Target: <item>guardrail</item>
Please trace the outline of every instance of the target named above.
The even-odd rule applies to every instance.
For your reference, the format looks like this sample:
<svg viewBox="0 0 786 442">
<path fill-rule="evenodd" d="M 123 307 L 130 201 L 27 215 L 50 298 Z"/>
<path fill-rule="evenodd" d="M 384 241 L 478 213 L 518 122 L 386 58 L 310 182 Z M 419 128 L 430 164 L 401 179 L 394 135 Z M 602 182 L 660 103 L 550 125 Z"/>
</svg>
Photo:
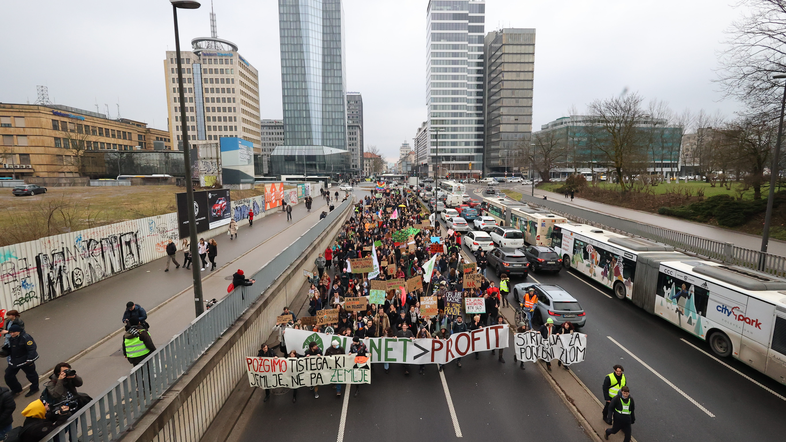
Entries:
<svg viewBox="0 0 786 442">
<path fill-rule="evenodd" d="M 786 257 L 762 252 L 737 246 L 731 243 L 713 240 L 690 234 L 661 227 L 619 218 L 609 215 L 573 206 L 569 206 L 554 201 L 541 199 L 527 195 L 522 195 L 522 202 L 544 207 L 555 213 L 577 222 L 593 225 L 624 234 L 639 236 L 670 245 L 684 252 L 701 256 L 727 263 L 765 272 L 777 276 L 786 276 Z"/>
<path fill-rule="evenodd" d="M 50 434 L 46 441 L 73 442 L 114 441 L 123 437 L 123 433 L 131 428 L 151 407 L 241 316 L 253 304 L 273 285 L 298 257 L 314 243 L 354 202 L 349 198 L 316 224 L 253 276 L 256 281 L 253 286 L 236 290 L 191 322 L 189 326 L 171 339 L 169 343 L 153 352 L 143 361 L 132 369 L 129 375 L 121 378 L 111 387 L 80 410 L 63 425 Z M 216 414 L 220 407 L 213 403 Z"/>
</svg>

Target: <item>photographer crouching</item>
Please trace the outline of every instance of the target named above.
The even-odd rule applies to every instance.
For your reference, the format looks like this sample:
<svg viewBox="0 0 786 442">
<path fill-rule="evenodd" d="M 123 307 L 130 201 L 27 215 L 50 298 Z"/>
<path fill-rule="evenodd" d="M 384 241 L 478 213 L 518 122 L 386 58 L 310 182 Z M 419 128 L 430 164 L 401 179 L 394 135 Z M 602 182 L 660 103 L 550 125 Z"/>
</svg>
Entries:
<svg viewBox="0 0 786 442">
<path fill-rule="evenodd" d="M 77 388 L 83 386 L 83 381 L 66 361 L 56 364 L 53 373 L 45 385 L 45 389 L 41 396 L 42 401 L 50 405 L 61 404 L 68 404 L 72 413 L 88 403 L 93 399 L 89 395 L 77 392 Z"/>
</svg>

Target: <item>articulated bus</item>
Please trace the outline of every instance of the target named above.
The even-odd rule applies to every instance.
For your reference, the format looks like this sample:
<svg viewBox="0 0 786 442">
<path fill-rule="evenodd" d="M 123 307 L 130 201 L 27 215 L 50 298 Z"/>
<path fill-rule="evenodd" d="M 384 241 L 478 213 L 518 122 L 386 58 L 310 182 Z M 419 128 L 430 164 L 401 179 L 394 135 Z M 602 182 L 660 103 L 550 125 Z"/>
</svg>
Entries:
<svg viewBox="0 0 786 442">
<path fill-rule="evenodd" d="M 446 197 L 445 204 L 449 207 L 457 207 L 463 203 L 463 198 L 466 193 L 466 189 L 465 185 L 457 182 L 448 180 L 439 182 L 439 189 L 446 193 Z"/>
<path fill-rule="evenodd" d="M 671 247 L 646 240 L 624 236 L 586 225 L 567 223 L 554 226 L 552 247 L 563 257 L 563 265 L 570 267 L 611 289 L 618 299 L 628 299 L 639 307 L 672 323 L 688 333 L 708 342 L 712 352 L 721 357 L 733 357 L 769 376 L 782 384 L 786 383 L 786 281 L 763 273 L 703 260 L 674 251 Z"/>
<path fill-rule="evenodd" d="M 547 246 L 551 246 L 553 228 L 555 224 L 567 223 L 567 218 L 556 215 L 549 212 L 533 209 L 529 207 L 517 207 L 511 209 L 511 225 L 519 229 L 524 233 L 526 242 L 531 245 Z"/>
</svg>

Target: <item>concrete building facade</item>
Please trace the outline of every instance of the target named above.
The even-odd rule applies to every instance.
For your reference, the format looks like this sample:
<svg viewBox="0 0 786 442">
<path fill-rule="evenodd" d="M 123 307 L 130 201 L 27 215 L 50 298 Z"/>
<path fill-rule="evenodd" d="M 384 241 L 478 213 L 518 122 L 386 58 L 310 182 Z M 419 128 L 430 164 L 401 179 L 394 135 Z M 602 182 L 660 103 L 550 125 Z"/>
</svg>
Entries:
<svg viewBox="0 0 786 442">
<path fill-rule="evenodd" d="M 276 147 L 284 145 L 284 124 L 282 119 L 263 119 L 261 122 L 261 150 L 262 174 L 267 175 L 270 171 L 270 156 Z"/>
<path fill-rule="evenodd" d="M 351 170 L 352 174 L 358 176 L 363 172 L 364 148 L 363 100 L 362 96 L 359 92 L 347 92 L 347 131 L 348 148 L 350 151 L 352 159 Z"/>
</svg>

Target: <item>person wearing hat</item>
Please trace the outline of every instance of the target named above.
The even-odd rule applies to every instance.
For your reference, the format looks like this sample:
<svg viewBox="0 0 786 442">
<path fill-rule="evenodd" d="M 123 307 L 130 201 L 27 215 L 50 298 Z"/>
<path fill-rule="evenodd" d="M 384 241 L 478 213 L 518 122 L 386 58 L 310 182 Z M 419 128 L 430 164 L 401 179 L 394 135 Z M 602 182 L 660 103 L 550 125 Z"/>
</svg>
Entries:
<svg viewBox="0 0 786 442">
<path fill-rule="evenodd" d="M 550 341 L 551 335 L 555 334 L 554 325 L 554 321 L 552 318 L 548 318 L 546 321 L 538 330 L 543 338 Z M 551 361 L 546 361 L 547 370 L 551 371 Z"/>
<path fill-rule="evenodd" d="M 233 274 L 233 279 L 232 286 L 233 284 L 233 289 L 244 286 L 250 286 L 255 283 L 255 279 L 246 279 L 243 269 L 238 269 L 236 273 Z"/>
<path fill-rule="evenodd" d="M 134 367 L 147 357 L 150 352 L 157 350 L 149 333 L 142 324 L 135 319 L 131 319 L 126 332 L 123 337 L 123 354 Z"/>
<path fill-rule="evenodd" d="M 458 333 L 467 332 L 468 330 L 467 324 L 464 323 L 461 315 L 458 315 L 451 329 L 451 335 Z M 461 357 L 456 358 L 457 362 L 457 365 L 460 369 L 462 366 L 461 361 Z"/>
<path fill-rule="evenodd" d="M 353 337 L 353 342 L 350 347 L 349 353 L 354 354 L 358 357 L 367 357 L 368 350 L 364 342 L 357 336 Z M 359 393 L 360 384 L 356 384 L 356 388 L 353 396 L 357 397 Z"/>
<path fill-rule="evenodd" d="M 16 310 L 8 310 L 5 315 L 5 319 L 3 324 L 3 328 L 0 332 L 0 334 L 4 335 L 4 343 L 0 352 L 0 356 L 8 356 L 9 336 L 9 328 L 13 325 L 19 325 L 24 331 L 24 321 L 20 317 L 20 313 Z"/>
<path fill-rule="evenodd" d="M 8 329 L 9 333 L 9 345 L 7 361 L 8 365 L 5 371 L 5 380 L 6 384 L 14 395 L 19 395 L 22 391 L 22 387 L 16 377 L 17 373 L 21 370 L 25 372 L 27 378 L 31 384 L 30 390 L 24 397 L 28 397 L 32 396 L 39 391 L 39 376 L 36 371 L 35 362 L 39 357 L 37 353 L 37 346 L 33 338 L 28 334 L 18 324 L 14 324 Z"/>
<path fill-rule="evenodd" d="M 124 313 L 122 320 L 125 325 L 125 329 L 128 330 L 132 322 L 137 324 L 141 324 L 145 329 L 149 328 L 149 324 L 146 322 L 147 316 L 145 309 L 140 306 L 135 304 L 133 301 L 129 301 L 126 305 L 126 310 Z"/>
</svg>

